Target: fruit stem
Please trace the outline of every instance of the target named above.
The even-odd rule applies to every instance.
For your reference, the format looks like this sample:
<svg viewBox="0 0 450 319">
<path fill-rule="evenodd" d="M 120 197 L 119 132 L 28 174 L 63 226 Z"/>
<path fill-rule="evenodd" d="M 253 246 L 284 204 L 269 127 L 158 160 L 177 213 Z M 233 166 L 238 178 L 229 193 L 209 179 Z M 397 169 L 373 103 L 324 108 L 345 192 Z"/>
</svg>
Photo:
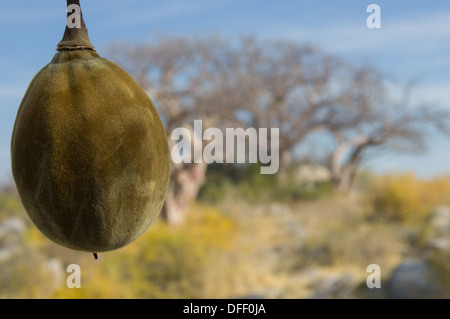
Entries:
<svg viewBox="0 0 450 319">
<path fill-rule="evenodd" d="M 63 38 L 58 44 L 57 49 L 58 51 L 79 50 L 95 50 L 89 38 L 87 29 L 83 17 L 80 5 L 80 0 L 67 0 L 67 13 L 66 26 Z"/>
</svg>

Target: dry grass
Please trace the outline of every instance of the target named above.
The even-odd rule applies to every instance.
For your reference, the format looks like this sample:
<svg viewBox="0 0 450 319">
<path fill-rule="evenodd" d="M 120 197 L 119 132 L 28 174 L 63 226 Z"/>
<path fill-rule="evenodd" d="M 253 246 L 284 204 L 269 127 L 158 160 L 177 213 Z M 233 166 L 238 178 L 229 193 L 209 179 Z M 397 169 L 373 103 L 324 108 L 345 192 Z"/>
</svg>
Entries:
<svg viewBox="0 0 450 319">
<path fill-rule="evenodd" d="M 368 275 L 366 271 L 368 265 L 375 263 L 380 265 L 384 273 L 388 274 L 398 263 L 401 258 L 404 241 L 397 225 L 367 220 L 361 201 L 358 197 L 336 195 L 313 201 L 296 203 L 288 205 L 276 204 L 269 206 L 258 206 L 250 205 L 244 201 L 229 201 L 222 204 L 222 210 L 228 215 L 239 222 L 241 229 L 234 249 L 229 251 L 229 255 L 221 257 L 214 268 L 214 278 L 221 278 L 220 297 L 229 296 L 237 296 L 260 293 L 266 297 L 285 298 L 306 298 L 314 293 L 314 282 L 322 277 L 349 274 L 357 282 L 365 281 Z M 208 295 L 215 296 L 213 288 Z"/>
</svg>

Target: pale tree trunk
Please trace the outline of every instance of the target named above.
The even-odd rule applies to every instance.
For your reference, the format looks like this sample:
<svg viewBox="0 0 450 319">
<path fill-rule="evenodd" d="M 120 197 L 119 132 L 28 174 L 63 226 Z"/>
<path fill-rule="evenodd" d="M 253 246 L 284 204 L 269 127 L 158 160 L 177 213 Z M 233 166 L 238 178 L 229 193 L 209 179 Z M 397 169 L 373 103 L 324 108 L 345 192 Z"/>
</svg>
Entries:
<svg viewBox="0 0 450 319">
<path fill-rule="evenodd" d="M 171 180 L 165 202 L 162 212 L 162 216 L 167 223 L 171 226 L 175 226 L 181 224 L 184 220 L 191 203 L 195 200 L 200 189 L 203 183 L 207 167 L 207 163 L 204 162 L 196 164 L 191 164 L 189 168 L 183 166 L 175 167 L 172 171 L 171 176 Z"/>
<path fill-rule="evenodd" d="M 331 164 L 331 179 L 334 185 L 339 185 L 342 175 L 342 158 L 345 153 L 348 149 L 349 146 L 345 142 L 344 144 L 340 144 L 334 151 L 332 155 Z"/>
<path fill-rule="evenodd" d="M 340 178 L 337 184 L 336 185 L 338 191 L 341 192 L 349 192 L 353 184 L 358 169 L 360 164 L 361 160 L 360 154 L 363 148 L 359 148 L 354 152 L 359 154 L 352 156 L 352 157 L 346 164 L 342 171 Z"/>
<path fill-rule="evenodd" d="M 332 181 L 338 191 L 343 192 L 348 192 L 353 184 L 356 174 L 361 162 L 362 151 L 368 146 L 375 143 L 367 136 L 362 134 L 347 142 L 341 142 L 332 154 L 331 165 L 331 171 Z M 349 158 L 344 163 L 343 159 L 344 155 L 351 150 Z"/>
<path fill-rule="evenodd" d="M 195 200 L 199 191 L 203 184 L 208 164 L 201 158 L 194 158 L 194 156 L 201 156 L 203 148 L 203 142 L 201 136 L 197 136 L 192 126 L 186 124 L 182 126 L 190 131 L 190 135 L 183 137 L 189 139 L 191 146 L 191 157 L 186 159 L 190 163 L 173 163 L 171 170 L 171 174 L 169 186 L 165 202 L 162 211 L 162 216 L 167 223 L 171 226 L 177 226 L 183 222 L 190 206 Z M 175 145 L 176 141 L 172 141 L 169 137 L 169 144 L 171 148 Z"/>
</svg>

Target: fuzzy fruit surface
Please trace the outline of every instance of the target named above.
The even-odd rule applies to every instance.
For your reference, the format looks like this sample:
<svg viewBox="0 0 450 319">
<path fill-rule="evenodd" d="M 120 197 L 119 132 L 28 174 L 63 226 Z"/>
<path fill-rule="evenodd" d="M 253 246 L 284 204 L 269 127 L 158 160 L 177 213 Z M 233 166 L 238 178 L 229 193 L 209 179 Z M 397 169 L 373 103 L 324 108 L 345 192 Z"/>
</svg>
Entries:
<svg viewBox="0 0 450 319">
<path fill-rule="evenodd" d="M 35 225 L 50 239 L 68 248 L 92 252 L 110 251 L 127 245 L 141 235 L 150 225 L 158 215 L 164 202 L 169 180 L 170 159 L 166 134 L 161 120 L 153 104 L 145 92 L 131 76 L 117 65 L 101 57 L 93 50 L 69 50 L 56 53 L 52 61 L 34 77 L 19 107 L 12 136 L 11 155 L 13 176 L 24 207 Z"/>
</svg>

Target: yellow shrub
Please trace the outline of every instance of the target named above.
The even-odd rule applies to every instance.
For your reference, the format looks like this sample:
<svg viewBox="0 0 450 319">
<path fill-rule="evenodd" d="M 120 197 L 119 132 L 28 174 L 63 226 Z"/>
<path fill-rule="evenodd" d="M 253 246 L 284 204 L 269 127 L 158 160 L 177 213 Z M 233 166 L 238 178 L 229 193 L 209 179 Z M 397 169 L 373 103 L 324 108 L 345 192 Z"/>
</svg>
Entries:
<svg viewBox="0 0 450 319">
<path fill-rule="evenodd" d="M 204 205 L 194 204 L 189 213 L 185 224 L 175 229 L 171 229 L 159 219 L 148 231 L 133 243 L 125 248 L 100 255 L 99 260 L 94 261 L 92 256 L 83 257 L 81 268 L 83 272 L 82 289 L 69 289 L 64 287 L 57 292 L 56 297 L 63 298 L 198 298 L 205 297 L 202 292 L 204 270 L 213 264 L 215 254 L 226 251 L 229 247 L 235 233 L 235 227 L 232 221 L 221 214 L 217 209 Z"/>
<path fill-rule="evenodd" d="M 441 177 L 430 180 L 421 180 L 411 173 L 392 176 L 383 176 L 376 179 L 373 184 L 369 187 L 366 198 L 373 217 L 413 224 L 422 222 L 435 206 L 448 203 L 450 199 L 450 179 L 445 177 Z"/>
</svg>

